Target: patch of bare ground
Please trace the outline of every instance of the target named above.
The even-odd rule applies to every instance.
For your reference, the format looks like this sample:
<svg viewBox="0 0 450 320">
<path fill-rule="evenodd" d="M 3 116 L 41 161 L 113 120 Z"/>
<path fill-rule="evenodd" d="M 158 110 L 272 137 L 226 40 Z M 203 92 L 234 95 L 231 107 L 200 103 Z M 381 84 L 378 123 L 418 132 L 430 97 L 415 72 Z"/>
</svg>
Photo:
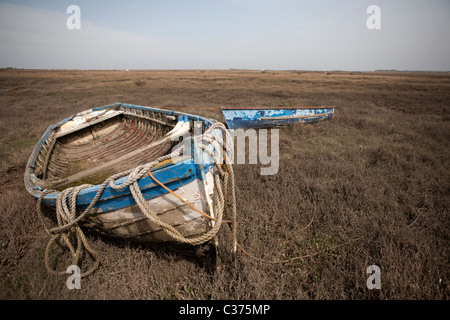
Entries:
<svg viewBox="0 0 450 320">
<path fill-rule="evenodd" d="M 4 299 L 448 299 L 450 156 L 450 129 L 449 125 L 450 77 L 449 73 L 375 73 L 266 71 L 72 71 L 0 70 L 0 77 L 0 96 L 0 171 L 2 178 L 0 189 L 0 297 Z M 35 212 L 35 201 L 23 188 L 23 174 L 28 157 L 34 145 L 48 126 L 74 113 L 114 102 L 166 107 L 223 120 L 219 106 L 275 106 L 336 105 L 336 114 L 331 120 L 309 125 L 298 125 L 280 130 L 280 161 L 278 174 L 267 176 L 260 175 L 260 165 L 235 165 L 238 215 L 238 242 L 253 258 L 239 251 L 236 263 L 231 262 L 229 251 L 231 238 L 229 228 L 225 226 L 220 235 L 221 268 L 211 275 L 194 257 L 189 247 L 149 244 L 135 244 L 87 233 L 88 241 L 100 254 L 101 264 L 97 271 L 81 281 L 82 290 L 69 290 L 66 286 L 67 276 L 48 275 L 43 259 L 48 237 Z M 368 290 L 366 268 L 374 264 L 381 268 L 381 290 Z"/>
</svg>

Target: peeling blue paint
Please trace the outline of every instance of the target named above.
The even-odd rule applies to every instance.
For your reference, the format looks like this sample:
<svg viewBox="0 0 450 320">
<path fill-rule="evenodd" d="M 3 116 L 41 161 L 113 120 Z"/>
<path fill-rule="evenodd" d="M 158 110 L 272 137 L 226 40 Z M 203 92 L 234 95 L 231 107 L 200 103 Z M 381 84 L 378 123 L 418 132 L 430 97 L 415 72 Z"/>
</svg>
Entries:
<svg viewBox="0 0 450 320">
<path fill-rule="evenodd" d="M 195 179 L 196 175 L 195 165 L 193 159 L 189 158 L 185 160 L 167 167 L 152 171 L 155 178 L 164 184 L 170 189 L 175 189 Z M 129 206 L 131 202 L 135 203 L 132 196 L 130 188 L 128 187 L 121 189 L 113 189 L 108 185 L 103 191 L 94 208 L 101 208 L 104 213 L 107 208 L 119 209 Z M 160 186 L 147 175 L 137 181 L 139 188 L 147 200 L 168 192 Z M 77 197 L 77 206 L 83 208 L 90 204 L 100 188 L 100 185 L 96 185 L 82 190 Z M 58 193 L 54 192 L 47 195 L 43 201 L 48 205 L 55 206 Z M 128 176 L 115 180 L 115 184 L 118 185 L 128 181 Z"/>
<path fill-rule="evenodd" d="M 249 128 L 269 128 L 289 125 L 298 122 L 307 123 L 319 121 L 328 119 L 332 117 L 334 113 L 334 107 L 327 107 L 319 108 L 315 107 L 313 108 L 259 108 L 247 108 L 249 109 L 241 108 L 222 108 L 222 112 L 227 123 L 228 129 Z"/>
</svg>

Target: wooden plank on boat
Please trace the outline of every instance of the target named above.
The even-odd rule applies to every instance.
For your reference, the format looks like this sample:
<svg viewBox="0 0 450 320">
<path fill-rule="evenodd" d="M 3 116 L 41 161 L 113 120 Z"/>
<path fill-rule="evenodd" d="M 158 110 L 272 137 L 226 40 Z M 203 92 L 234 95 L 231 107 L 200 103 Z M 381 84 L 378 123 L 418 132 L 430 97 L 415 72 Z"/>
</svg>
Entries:
<svg viewBox="0 0 450 320">
<path fill-rule="evenodd" d="M 83 124 L 78 125 L 66 130 L 62 131 L 57 134 L 56 133 L 55 139 L 59 138 L 61 137 L 72 133 L 94 125 L 117 116 L 123 113 L 123 111 L 119 110 L 117 111 L 112 111 L 107 115 L 103 115 L 98 117 L 93 120 L 87 121 Z"/>
<path fill-rule="evenodd" d="M 164 143 L 170 142 L 174 138 L 170 135 L 159 140 L 121 156 L 117 158 L 102 164 L 93 168 L 87 169 L 62 179 L 56 181 L 52 181 L 48 180 L 41 183 L 41 187 L 49 189 L 56 189 L 80 180 L 109 168 L 117 164 L 133 157 Z"/>
</svg>

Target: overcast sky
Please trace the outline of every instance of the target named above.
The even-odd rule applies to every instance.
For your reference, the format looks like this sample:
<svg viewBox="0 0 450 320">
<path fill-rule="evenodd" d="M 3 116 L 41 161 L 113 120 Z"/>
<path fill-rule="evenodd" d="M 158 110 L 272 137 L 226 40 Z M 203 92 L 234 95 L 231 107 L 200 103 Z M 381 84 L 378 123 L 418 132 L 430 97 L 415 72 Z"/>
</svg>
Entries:
<svg viewBox="0 0 450 320">
<path fill-rule="evenodd" d="M 227 69 L 232 68 L 255 69 L 275 69 L 368 71 L 382 69 L 450 71 L 450 0 L 345 0 L 221 0 L 167 1 L 129 0 L 124 1 L 50 0 L 34 1 L 28 0 L 0 1 L 0 67 L 71 69 Z M 371 4 L 380 7 L 380 30 L 369 30 L 365 24 L 370 15 L 366 11 Z M 67 28 L 66 21 L 71 15 L 66 12 L 69 5 L 77 5 L 80 9 L 80 29 L 71 30 Z"/>
</svg>

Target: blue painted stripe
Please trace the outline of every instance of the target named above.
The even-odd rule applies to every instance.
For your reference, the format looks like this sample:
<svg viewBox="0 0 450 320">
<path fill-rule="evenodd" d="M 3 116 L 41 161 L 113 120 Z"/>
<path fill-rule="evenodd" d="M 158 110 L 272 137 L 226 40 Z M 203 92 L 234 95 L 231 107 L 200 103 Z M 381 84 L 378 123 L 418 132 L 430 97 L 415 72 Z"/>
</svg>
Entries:
<svg viewBox="0 0 450 320">
<path fill-rule="evenodd" d="M 129 194 L 124 194 L 119 197 L 113 198 L 106 200 L 97 202 L 94 208 L 99 208 L 103 212 L 107 212 L 127 207 L 136 203 L 131 193 Z M 149 188 L 141 190 L 143 197 L 147 200 L 155 198 L 169 192 L 159 186 L 157 187 Z M 165 183 L 165 186 L 169 188 L 170 190 L 174 190 L 190 182 L 195 180 L 196 176 L 190 176 L 173 182 Z M 78 204 L 79 209 L 84 209 L 89 205 L 82 205 Z"/>
<path fill-rule="evenodd" d="M 196 175 L 196 171 L 193 159 L 189 159 L 155 171 L 154 177 L 164 184 L 177 188 L 182 185 L 195 179 Z M 129 187 L 121 189 L 114 189 L 109 186 L 106 186 L 95 207 L 101 207 L 106 209 L 110 207 L 116 209 L 128 206 L 132 198 L 131 192 Z M 153 197 L 167 192 L 147 175 L 137 181 L 140 189 L 143 193 L 147 200 Z M 80 192 L 77 197 L 77 206 L 86 206 L 90 204 L 100 188 L 100 185 L 95 185 Z M 55 206 L 58 193 L 51 193 L 44 198 L 44 202 L 49 205 Z M 118 185 L 128 181 L 128 177 L 124 177 L 119 179 L 114 183 Z"/>
</svg>

